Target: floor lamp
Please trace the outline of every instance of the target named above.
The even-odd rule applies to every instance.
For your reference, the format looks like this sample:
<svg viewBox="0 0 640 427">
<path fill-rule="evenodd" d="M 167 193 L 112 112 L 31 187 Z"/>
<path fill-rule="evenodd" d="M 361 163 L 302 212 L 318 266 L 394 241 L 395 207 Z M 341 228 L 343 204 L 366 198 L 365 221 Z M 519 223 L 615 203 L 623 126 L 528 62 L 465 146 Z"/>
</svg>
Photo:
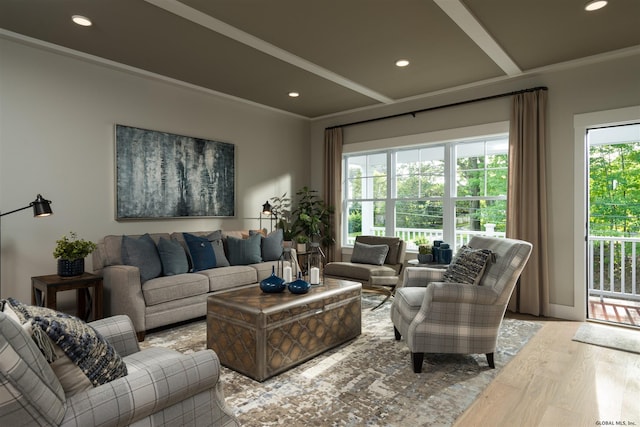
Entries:
<svg viewBox="0 0 640 427">
<path fill-rule="evenodd" d="M 268 201 L 262 206 L 262 209 L 260 213 L 260 224 L 259 226 L 262 231 L 262 216 L 264 215 L 269 216 L 270 230 L 271 231 L 273 231 L 273 223 L 275 219 L 276 225 L 277 228 L 277 214 Z"/>
<path fill-rule="evenodd" d="M 24 210 L 32 207 L 33 209 L 34 217 L 44 217 L 52 215 L 52 210 L 50 206 L 52 202 L 43 198 L 41 194 L 38 194 L 35 200 L 28 205 L 24 207 L 0 214 L 0 217 Z M 1 258 L 0 260 L 0 297 L 1 295 Z M 0 224 L 0 233 L 1 231 L 1 222 Z"/>
</svg>

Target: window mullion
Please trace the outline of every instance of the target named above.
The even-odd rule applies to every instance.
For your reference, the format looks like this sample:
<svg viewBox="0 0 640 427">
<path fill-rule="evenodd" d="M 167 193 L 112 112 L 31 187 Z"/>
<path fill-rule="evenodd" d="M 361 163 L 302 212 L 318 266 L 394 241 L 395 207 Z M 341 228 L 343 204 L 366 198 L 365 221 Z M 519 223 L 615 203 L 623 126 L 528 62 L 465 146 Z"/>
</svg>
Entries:
<svg viewBox="0 0 640 427">
<path fill-rule="evenodd" d="M 456 162 L 455 147 L 455 143 L 448 143 L 445 147 L 445 182 L 443 206 L 443 240 L 446 242 L 455 242 L 455 202 L 454 198 L 456 197 L 456 170 L 455 166 Z"/>
<path fill-rule="evenodd" d="M 396 166 L 394 151 L 390 150 L 387 153 L 387 191 L 385 207 L 385 232 L 387 236 L 395 236 L 395 198 L 397 194 L 396 189 Z"/>
</svg>

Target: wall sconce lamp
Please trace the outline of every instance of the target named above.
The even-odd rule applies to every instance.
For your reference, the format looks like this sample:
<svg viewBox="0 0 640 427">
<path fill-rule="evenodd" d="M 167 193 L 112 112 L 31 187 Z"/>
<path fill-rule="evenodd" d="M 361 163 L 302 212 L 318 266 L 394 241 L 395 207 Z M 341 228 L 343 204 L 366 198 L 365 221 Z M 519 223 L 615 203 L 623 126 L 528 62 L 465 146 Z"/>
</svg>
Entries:
<svg viewBox="0 0 640 427">
<path fill-rule="evenodd" d="M 0 217 L 7 215 L 33 207 L 34 217 L 44 217 L 48 216 L 52 214 L 52 210 L 50 206 L 52 202 L 43 198 L 40 194 L 38 194 L 35 201 L 24 207 L 0 214 Z"/>
</svg>

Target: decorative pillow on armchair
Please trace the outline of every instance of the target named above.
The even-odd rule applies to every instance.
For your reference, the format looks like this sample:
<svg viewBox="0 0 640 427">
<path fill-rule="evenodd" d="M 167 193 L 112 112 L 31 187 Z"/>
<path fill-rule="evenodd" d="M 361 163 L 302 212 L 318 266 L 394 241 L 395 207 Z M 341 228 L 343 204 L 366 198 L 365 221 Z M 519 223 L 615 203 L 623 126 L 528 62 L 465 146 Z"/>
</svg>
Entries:
<svg viewBox="0 0 640 427">
<path fill-rule="evenodd" d="M 387 245 L 371 245 L 362 243 L 355 241 L 351 259 L 351 263 L 356 263 L 378 265 L 383 265 L 390 247 Z"/>
<path fill-rule="evenodd" d="M 76 317 L 47 308 L 23 304 L 15 299 L 9 298 L 5 310 L 12 309 L 19 322 L 27 332 L 31 334 L 34 341 L 50 365 L 62 385 L 67 397 L 84 390 L 107 383 L 113 380 L 127 375 L 127 369 L 125 363 L 107 340 L 92 327 Z"/>
<path fill-rule="evenodd" d="M 443 281 L 453 283 L 462 283 L 478 285 L 482 278 L 487 264 L 492 257 L 493 253 L 489 250 L 485 249 L 474 249 L 467 246 L 462 246 L 449 266 L 443 276 Z"/>
</svg>

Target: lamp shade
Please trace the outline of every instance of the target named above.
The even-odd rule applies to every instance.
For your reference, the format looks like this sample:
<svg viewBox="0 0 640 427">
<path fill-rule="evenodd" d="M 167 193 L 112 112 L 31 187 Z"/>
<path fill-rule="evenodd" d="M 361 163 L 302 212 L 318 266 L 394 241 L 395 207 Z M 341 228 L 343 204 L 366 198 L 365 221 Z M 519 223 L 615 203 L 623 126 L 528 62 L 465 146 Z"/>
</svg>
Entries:
<svg viewBox="0 0 640 427">
<path fill-rule="evenodd" d="M 24 210 L 33 207 L 34 217 L 45 217 L 52 214 L 51 206 L 50 208 L 51 201 L 45 199 L 38 193 L 36 200 L 32 202 L 28 205 L 8 212 L 1 213 L 0 217 Z"/>
<path fill-rule="evenodd" d="M 34 217 L 41 217 L 48 216 L 52 214 L 52 210 L 50 206 L 51 201 L 45 199 L 38 193 L 36 200 L 32 202 L 34 214 Z"/>
<path fill-rule="evenodd" d="M 262 208 L 262 213 L 266 215 L 270 215 L 272 212 L 272 207 L 268 201 L 266 201 Z"/>
</svg>

